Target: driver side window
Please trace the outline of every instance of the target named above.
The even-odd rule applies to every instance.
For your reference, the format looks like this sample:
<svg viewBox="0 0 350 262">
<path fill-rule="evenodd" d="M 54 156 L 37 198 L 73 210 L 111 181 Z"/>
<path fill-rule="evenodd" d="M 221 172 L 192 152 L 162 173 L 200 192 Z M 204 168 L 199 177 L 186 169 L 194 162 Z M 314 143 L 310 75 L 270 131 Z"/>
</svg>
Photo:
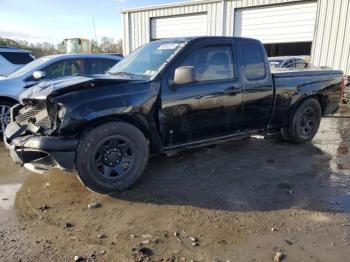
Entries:
<svg viewBox="0 0 350 262">
<path fill-rule="evenodd" d="M 218 46 L 206 47 L 199 49 L 195 51 L 187 58 L 183 62 L 179 67 L 186 66 L 190 66 L 194 67 L 195 73 L 195 79 L 199 82 L 203 81 L 222 80 L 234 79 L 235 78 L 233 58 L 232 47 L 228 45 L 226 46 Z"/>
<path fill-rule="evenodd" d="M 67 76 L 80 76 L 84 74 L 84 61 L 81 59 L 71 59 L 73 60 L 68 60 L 60 61 L 48 66 L 43 70 L 45 73 L 45 77 L 48 79 L 52 79 Z"/>
</svg>

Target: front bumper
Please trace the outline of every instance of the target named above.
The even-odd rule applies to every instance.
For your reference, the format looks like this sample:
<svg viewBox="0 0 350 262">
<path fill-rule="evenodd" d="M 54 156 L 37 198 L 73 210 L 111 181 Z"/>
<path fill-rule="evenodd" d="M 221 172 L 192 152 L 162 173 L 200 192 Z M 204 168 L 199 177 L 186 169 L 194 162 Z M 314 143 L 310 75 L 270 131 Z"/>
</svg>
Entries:
<svg viewBox="0 0 350 262">
<path fill-rule="evenodd" d="M 13 122 L 7 126 L 7 127 L 4 133 L 4 141 L 6 148 L 10 149 L 10 154 L 13 161 L 24 166 L 30 170 L 39 173 L 43 173 L 52 168 L 58 168 L 64 170 L 73 170 L 75 166 L 75 162 L 76 150 L 78 142 L 78 138 L 68 138 L 49 136 L 42 136 L 33 134 L 28 136 L 28 127 L 22 127 Z"/>
</svg>

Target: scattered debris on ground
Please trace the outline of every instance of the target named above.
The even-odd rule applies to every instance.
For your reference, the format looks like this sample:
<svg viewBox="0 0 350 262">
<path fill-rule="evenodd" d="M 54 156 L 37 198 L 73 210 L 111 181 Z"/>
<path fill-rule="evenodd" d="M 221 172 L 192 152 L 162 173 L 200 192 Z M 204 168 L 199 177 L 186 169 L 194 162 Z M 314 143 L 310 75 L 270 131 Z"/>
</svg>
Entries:
<svg viewBox="0 0 350 262">
<path fill-rule="evenodd" d="M 88 204 L 88 208 L 91 209 L 96 209 L 101 207 L 102 206 L 101 203 L 95 200 L 93 200 L 92 203 Z"/>
<path fill-rule="evenodd" d="M 132 248 L 132 256 L 136 262 L 137 261 L 141 262 L 144 261 L 150 261 L 148 260 L 152 255 L 153 257 L 153 251 L 149 248 L 147 248 L 141 245 L 142 246 Z"/>
<path fill-rule="evenodd" d="M 218 261 L 222 262 L 273 261 L 283 262 L 303 261 L 312 262 L 321 261 L 344 262 L 350 255 L 350 170 L 349 166 L 350 158 L 350 120 L 324 119 L 320 132 L 312 143 L 297 146 L 270 140 L 254 139 L 180 153 L 172 158 L 158 157 L 151 161 L 141 181 L 130 190 L 110 196 L 98 195 L 87 190 L 79 183 L 74 175 L 54 170 L 45 175 L 29 174 L 23 175 L 18 167 L 16 172 L 9 165 L 1 166 L 2 154 L 0 149 L 0 199 L 9 199 L 0 201 L 0 261 L 72 261 L 77 254 L 79 261 L 118 261 L 191 262 Z M 19 192 L 11 195 L 7 188 L 12 183 L 20 183 L 14 192 Z M 49 189 L 44 185 L 50 180 Z"/>
<path fill-rule="evenodd" d="M 107 237 L 104 233 L 102 233 L 98 235 L 99 240 L 100 239 L 103 239 Z"/>
<path fill-rule="evenodd" d="M 72 228 L 74 225 L 70 223 L 68 223 L 68 222 L 64 224 L 64 228 Z"/>
<path fill-rule="evenodd" d="M 83 261 L 84 261 L 86 260 L 82 257 L 77 255 L 75 256 L 74 257 L 74 261 L 78 262 Z"/>
<path fill-rule="evenodd" d="M 45 204 L 43 205 L 40 207 L 39 206 L 39 210 L 43 212 L 48 210 L 49 209 L 51 208 L 47 205 Z"/>
<path fill-rule="evenodd" d="M 284 254 L 280 252 L 276 252 L 275 256 L 274 257 L 274 262 L 280 262 L 284 259 L 285 255 Z"/>
</svg>

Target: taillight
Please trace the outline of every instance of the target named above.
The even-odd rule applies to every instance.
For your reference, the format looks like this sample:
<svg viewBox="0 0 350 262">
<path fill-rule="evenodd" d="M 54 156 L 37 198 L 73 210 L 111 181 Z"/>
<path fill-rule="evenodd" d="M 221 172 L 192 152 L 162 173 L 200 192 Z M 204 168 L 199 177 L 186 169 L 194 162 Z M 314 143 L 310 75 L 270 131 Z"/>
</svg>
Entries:
<svg viewBox="0 0 350 262">
<path fill-rule="evenodd" d="M 340 84 L 340 99 L 342 100 L 344 94 L 345 88 L 345 80 L 343 77 Z"/>
</svg>

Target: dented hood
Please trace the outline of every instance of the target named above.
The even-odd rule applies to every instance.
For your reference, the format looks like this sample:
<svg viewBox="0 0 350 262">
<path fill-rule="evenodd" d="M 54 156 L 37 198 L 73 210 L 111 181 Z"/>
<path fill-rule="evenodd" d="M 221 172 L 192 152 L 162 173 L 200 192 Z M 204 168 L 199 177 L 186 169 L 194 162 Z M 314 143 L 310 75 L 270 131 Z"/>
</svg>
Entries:
<svg viewBox="0 0 350 262">
<path fill-rule="evenodd" d="M 24 100 L 42 100 L 46 99 L 49 95 L 53 95 L 55 93 L 65 93 L 77 90 L 79 88 L 92 88 L 98 85 L 99 82 L 108 83 L 125 83 L 135 81 L 134 79 L 129 78 L 100 75 L 102 76 L 86 77 L 67 77 L 54 80 L 50 80 L 44 81 L 22 92 L 19 97 L 20 102 L 23 103 Z"/>
</svg>

